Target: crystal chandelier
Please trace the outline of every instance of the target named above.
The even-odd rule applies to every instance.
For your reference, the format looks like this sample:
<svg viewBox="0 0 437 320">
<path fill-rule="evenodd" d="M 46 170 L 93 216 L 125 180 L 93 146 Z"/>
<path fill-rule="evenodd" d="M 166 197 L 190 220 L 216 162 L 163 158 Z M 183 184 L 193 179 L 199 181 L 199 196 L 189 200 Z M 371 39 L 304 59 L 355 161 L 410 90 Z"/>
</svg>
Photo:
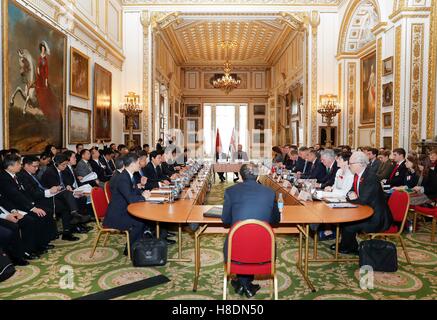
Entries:
<svg viewBox="0 0 437 320">
<path fill-rule="evenodd" d="M 133 137 L 134 118 L 142 113 L 142 106 L 140 102 L 140 96 L 133 92 L 129 92 L 125 97 L 125 102 L 119 105 L 119 111 L 125 115 L 127 121 L 129 133 L 128 148 L 131 149 L 135 144 Z"/>
<path fill-rule="evenodd" d="M 220 78 L 213 81 L 213 85 L 215 89 L 216 88 L 223 90 L 226 94 L 229 94 L 232 90 L 237 88 L 241 84 L 241 80 L 236 79 L 231 76 L 232 66 L 228 58 L 228 50 L 229 48 L 233 48 L 237 45 L 235 41 L 230 42 L 228 41 L 224 41 L 220 44 L 222 48 L 226 49 L 226 61 L 224 64 L 224 75 Z"/>
<path fill-rule="evenodd" d="M 329 148 L 332 146 L 331 135 L 331 126 L 336 115 L 341 112 L 341 110 L 337 100 L 337 96 L 332 94 L 325 95 L 320 95 L 320 104 L 317 112 L 322 115 L 322 122 L 325 122 L 327 125 L 327 129 L 326 147 Z"/>
</svg>

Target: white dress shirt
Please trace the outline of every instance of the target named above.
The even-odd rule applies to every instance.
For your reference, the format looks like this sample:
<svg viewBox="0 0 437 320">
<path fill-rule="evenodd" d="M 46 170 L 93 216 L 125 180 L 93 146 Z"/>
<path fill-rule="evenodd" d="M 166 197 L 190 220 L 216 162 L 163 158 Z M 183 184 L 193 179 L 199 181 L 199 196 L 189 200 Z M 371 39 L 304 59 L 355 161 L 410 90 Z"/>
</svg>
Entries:
<svg viewBox="0 0 437 320">
<path fill-rule="evenodd" d="M 348 168 L 344 173 L 341 168 L 337 170 L 332 192 L 331 191 L 332 196 L 339 197 L 345 197 L 347 193 L 351 190 L 352 186 L 353 186 L 354 176 L 350 170 Z"/>
</svg>

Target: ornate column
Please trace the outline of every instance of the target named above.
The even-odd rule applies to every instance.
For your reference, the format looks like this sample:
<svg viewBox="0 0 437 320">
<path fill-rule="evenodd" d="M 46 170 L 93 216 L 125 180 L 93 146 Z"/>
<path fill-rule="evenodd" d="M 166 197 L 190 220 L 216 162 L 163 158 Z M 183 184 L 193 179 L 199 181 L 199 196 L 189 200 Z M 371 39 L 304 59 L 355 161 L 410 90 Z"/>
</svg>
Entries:
<svg viewBox="0 0 437 320">
<path fill-rule="evenodd" d="M 153 91 L 152 81 L 153 67 L 152 41 L 151 12 L 146 10 L 141 13 L 141 22 L 143 26 L 143 35 L 144 33 L 143 42 L 143 90 L 142 94 L 143 98 L 143 133 L 144 141 L 149 144 L 153 146 L 152 135 L 152 113 Z"/>
</svg>

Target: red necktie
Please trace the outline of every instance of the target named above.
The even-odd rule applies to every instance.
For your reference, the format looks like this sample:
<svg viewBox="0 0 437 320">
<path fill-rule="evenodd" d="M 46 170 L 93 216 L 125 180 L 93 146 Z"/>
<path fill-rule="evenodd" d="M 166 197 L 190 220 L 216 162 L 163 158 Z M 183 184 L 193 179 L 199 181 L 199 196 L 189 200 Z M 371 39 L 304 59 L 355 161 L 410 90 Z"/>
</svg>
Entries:
<svg viewBox="0 0 437 320">
<path fill-rule="evenodd" d="M 353 188 L 354 186 L 354 191 L 358 196 L 358 178 L 359 178 L 358 174 L 355 174 L 354 177 Z"/>
<path fill-rule="evenodd" d="M 397 164 L 393 170 L 389 178 L 389 180 L 391 180 L 395 174 L 399 166 L 399 164 Z"/>
</svg>

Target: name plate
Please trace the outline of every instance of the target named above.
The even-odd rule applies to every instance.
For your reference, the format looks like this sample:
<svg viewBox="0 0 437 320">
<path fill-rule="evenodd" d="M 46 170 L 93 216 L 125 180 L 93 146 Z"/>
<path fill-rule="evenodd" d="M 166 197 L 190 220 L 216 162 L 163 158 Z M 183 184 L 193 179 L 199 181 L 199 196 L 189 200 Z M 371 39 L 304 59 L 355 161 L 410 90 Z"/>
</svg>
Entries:
<svg viewBox="0 0 437 320">
<path fill-rule="evenodd" d="M 188 189 L 185 195 L 185 199 L 194 199 L 194 194 L 192 190 L 190 189 L 192 188 Z"/>
<path fill-rule="evenodd" d="M 298 200 L 307 201 L 312 201 L 312 199 L 311 194 L 305 191 L 301 191 L 298 196 Z"/>
</svg>

